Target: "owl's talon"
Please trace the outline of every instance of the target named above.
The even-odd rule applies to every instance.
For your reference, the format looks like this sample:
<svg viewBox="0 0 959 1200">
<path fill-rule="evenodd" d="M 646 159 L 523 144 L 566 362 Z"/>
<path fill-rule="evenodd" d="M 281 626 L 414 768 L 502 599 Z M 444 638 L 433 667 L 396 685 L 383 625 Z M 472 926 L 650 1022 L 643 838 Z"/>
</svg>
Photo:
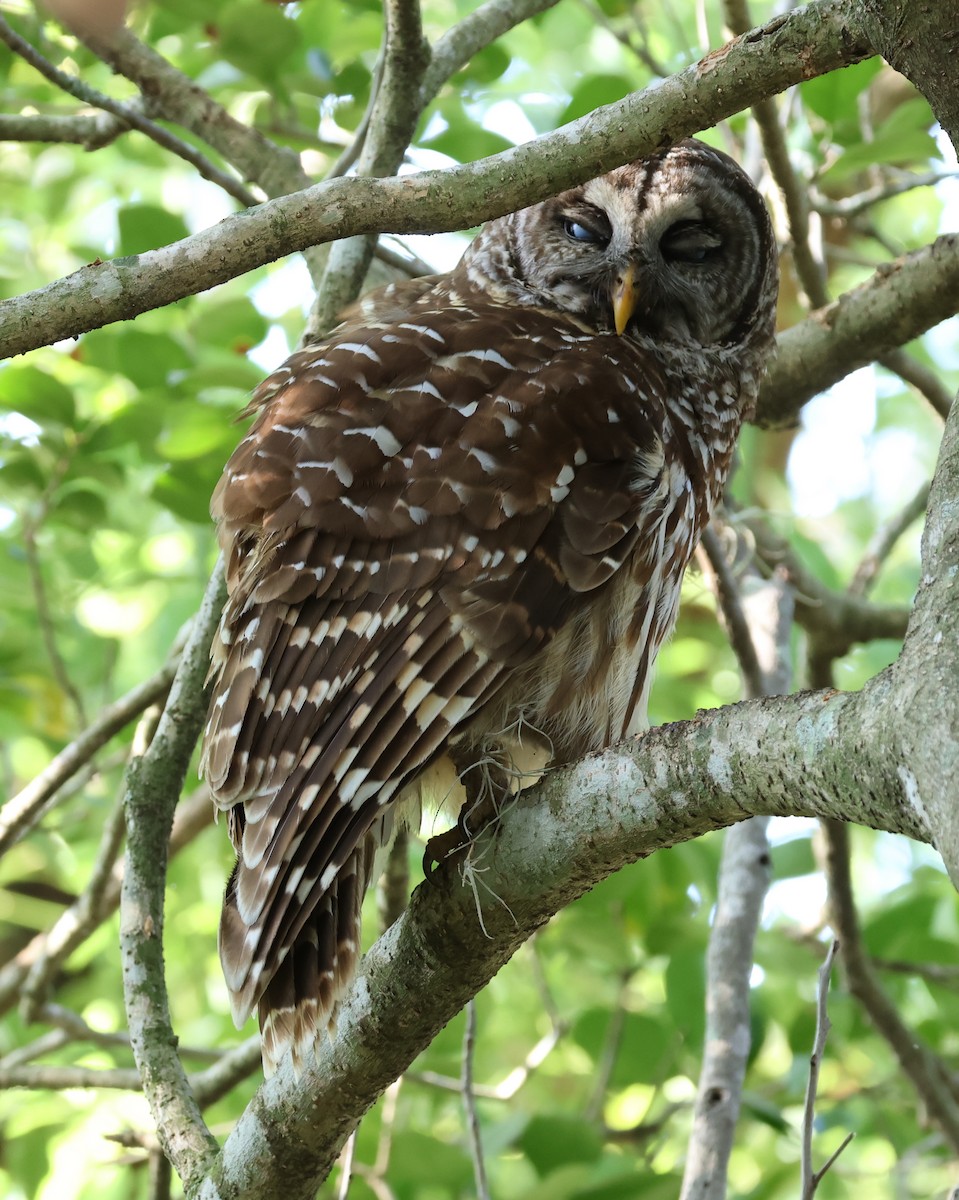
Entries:
<svg viewBox="0 0 959 1200">
<path fill-rule="evenodd" d="M 425 877 L 432 884 L 439 885 L 442 878 L 442 868 L 458 864 L 469 850 L 471 842 L 460 826 L 456 825 L 448 831 L 430 838 L 426 844 L 423 857 L 423 869 Z"/>
</svg>

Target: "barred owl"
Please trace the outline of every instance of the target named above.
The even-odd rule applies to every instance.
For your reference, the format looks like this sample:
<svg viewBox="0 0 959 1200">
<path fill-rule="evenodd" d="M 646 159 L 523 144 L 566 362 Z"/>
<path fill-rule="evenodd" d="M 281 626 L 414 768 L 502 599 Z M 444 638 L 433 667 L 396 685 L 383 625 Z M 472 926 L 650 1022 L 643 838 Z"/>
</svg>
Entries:
<svg viewBox="0 0 959 1200">
<path fill-rule="evenodd" d="M 454 271 L 385 289 L 355 307 L 324 341 L 296 353 L 259 387 L 248 410 L 256 419 L 226 467 L 212 503 L 227 564 L 229 594 L 213 655 L 213 693 L 202 763 L 218 807 L 227 810 L 238 861 L 228 887 L 220 929 L 221 958 L 238 1026 L 258 1007 L 267 1072 L 290 1050 L 299 1064 L 328 1024 L 357 963 L 362 896 L 404 807 L 451 760 L 470 797 L 453 838 L 469 841 L 472 806 L 498 802 L 532 771 L 573 760 L 642 731 L 654 659 L 675 620 L 682 575 L 726 481 L 735 439 L 754 398 L 772 345 L 777 274 L 775 243 L 764 204 L 745 174 L 727 156 L 696 141 L 689 140 L 483 227 Z M 482 787 L 470 774 L 482 762 Z"/>
</svg>

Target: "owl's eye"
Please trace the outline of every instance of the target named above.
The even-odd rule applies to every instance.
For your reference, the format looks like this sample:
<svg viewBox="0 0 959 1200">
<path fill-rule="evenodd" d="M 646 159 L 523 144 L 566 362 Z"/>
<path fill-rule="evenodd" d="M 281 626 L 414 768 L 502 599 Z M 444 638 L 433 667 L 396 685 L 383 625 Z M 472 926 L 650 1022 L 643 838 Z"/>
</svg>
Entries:
<svg viewBox="0 0 959 1200">
<path fill-rule="evenodd" d="M 564 231 L 569 238 L 580 243 L 604 246 L 610 241 L 608 236 L 568 217 L 563 223 Z"/>
<path fill-rule="evenodd" d="M 713 230 L 699 222 L 686 221 L 676 223 L 665 234 L 661 240 L 660 247 L 663 256 L 669 261 L 693 264 L 703 263 L 722 247 L 722 240 Z"/>
</svg>

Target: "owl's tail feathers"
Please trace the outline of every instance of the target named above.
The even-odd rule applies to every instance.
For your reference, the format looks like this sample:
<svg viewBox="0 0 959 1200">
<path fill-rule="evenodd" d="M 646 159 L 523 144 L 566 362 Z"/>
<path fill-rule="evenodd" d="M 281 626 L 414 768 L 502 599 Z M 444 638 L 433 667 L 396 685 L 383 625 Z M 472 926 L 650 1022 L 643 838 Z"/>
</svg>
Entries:
<svg viewBox="0 0 959 1200">
<path fill-rule="evenodd" d="M 309 1058 L 319 1037 L 334 1030 L 338 1002 L 356 973 L 360 954 L 361 908 L 367 881 L 365 849 L 359 847 L 339 870 L 337 876 L 300 929 L 256 1001 L 261 1035 L 261 1049 L 265 1076 L 273 1075 L 285 1054 L 291 1053 L 294 1071 L 298 1075 Z M 228 892 L 220 924 L 220 948 L 225 970 L 230 959 L 230 945 L 250 934 Z M 249 1002 L 243 992 L 230 990 L 239 1024 L 249 1014 Z"/>
</svg>

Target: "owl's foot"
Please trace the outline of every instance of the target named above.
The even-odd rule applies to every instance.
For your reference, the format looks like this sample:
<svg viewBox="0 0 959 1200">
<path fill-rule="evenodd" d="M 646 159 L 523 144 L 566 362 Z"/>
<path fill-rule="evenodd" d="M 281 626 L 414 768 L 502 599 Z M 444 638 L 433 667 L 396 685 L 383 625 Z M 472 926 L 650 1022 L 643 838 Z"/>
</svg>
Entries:
<svg viewBox="0 0 959 1200">
<path fill-rule="evenodd" d="M 423 866 L 425 877 L 433 882 L 439 882 L 440 868 L 465 865 L 480 832 L 498 819 L 502 810 L 502 802 L 489 790 L 478 799 L 467 799 L 453 828 L 429 839 L 424 850 Z"/>
<path fill-rule="evenodd" d="M 455 866 L 462 862 L 468 854 L 472 843 L 469 835 L 458 822 L 457 825 L 443 833 L 431 837 L 426 844 L 423 857 L 423 869 L 426 880 L 439 886 L 442 876 L 441 869 L 447 866 Z"/>
</svg>

